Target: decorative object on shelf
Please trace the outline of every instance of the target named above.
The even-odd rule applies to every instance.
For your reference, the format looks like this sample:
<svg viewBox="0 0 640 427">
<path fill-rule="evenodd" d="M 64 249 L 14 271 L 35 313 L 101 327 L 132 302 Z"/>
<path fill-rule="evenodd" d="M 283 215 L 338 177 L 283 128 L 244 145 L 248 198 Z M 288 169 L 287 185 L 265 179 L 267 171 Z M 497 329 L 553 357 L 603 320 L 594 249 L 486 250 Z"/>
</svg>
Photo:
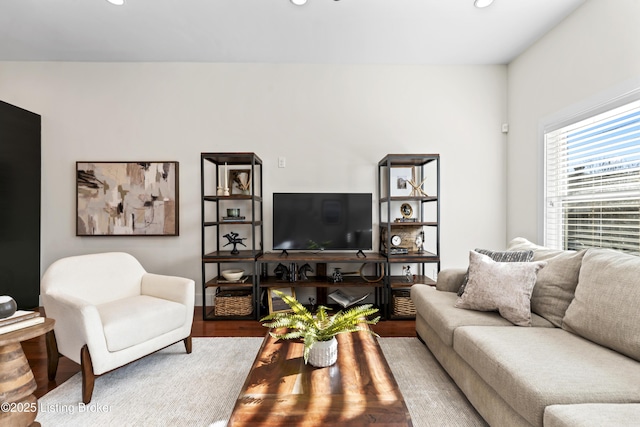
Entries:
<svg viewBox="0 0 640 427">
<path fill-rule="evenodd" d="M 407 203 L 403 203 L 400 208 L 400 210 L 401 214 L 404 219 L 412 218 L 411 217 L 413 213 L 413 209 L 411 205 Z"/>
<path fill-rule="evenodd" d="M 279 292 L 290 297 L 296 298 L 295 287 L 287 287 L 285 288 L 268 288 L 268 308 L 270 314 L 277 312 L 291 312 L 291 309 L 275 291 Z"/>
<path fill-rule="evenodd" d="M 178 161 L 154 162 L 97 162 L 76 162 L 77 213 L 76 218 L 76 236 L 179 236 L 178 199 Z"/>
<path fill-rule="evenodd" d="M 289 268 L 289 281 L 292 282 L 296 282 L 297 280 L 298 275 L 297 274 L 297 266 L 295 262 L 291 262 Z"/>
<path fill-rule="evenodd" d="M 219 196 L 223 196 L 225 195 L 226 185 L 226 164 L 225 162 L 225 168 L 223 169 L 219 165 L 217 168 L 217 181 L 218 185 L 216 189 L 216 194 Z M 223 185 L 223 181 L 222 176 L 225 176 L 224 188 Z M 228 192 L 227 190 L 227 194 L 228 196 Z"/>
<path fill-rule="evenodd" d="M 217 284 L 239 284 L 246 283 L 249 278 L 249 276 L 248 275 L 244 275 L 239 278 L 240 279 L 234 280 L 229 280 L 223 277 L 217 279 Z"/>
<path fill-rule="evenodd" d="M 236 218 L 240 217 L 240 209 L 238 208 L 231 208 L 227 209 L 227 217 L 232 218 Z"/>
<path fill-rule="evenodd" d="M 242 289 L 238 290 L 222 290 L 219 286 L 216 290 L 214 301 L 214 315 L 219 316 L 248 316 L 252 314 L 253 310 L 253 297 L 251 291 Z"/>
<path fill-rule="evenodd" d="M 408 248 L 404 247 L 392 247 L 391 249 L 390 247 L 389 254 L 392 255 L 405 255 L 409 253 L 409 252 Z"/>
<path fill-rule="evenodd" d="M 332 300 L 339 304 L 344 308 L 347 308 L 364 300 L 371 294 L 367 293 L 363 295 L 355 295 L 349 294 L 339 289 L 338 289 L 328 295 Z"/>
<path fill-rule="evenodd" d="M 410 196 L 413 190 L 408 181 L 413 181 L 415 174 L 414 167 L 390 167 L 390 182 L 391 186 L 389 190 L 389 195 L 392 197 Z"/>
<path fill-rule="evenodd" d="M 336 283 L 338 282 L 342 282 L 343 280 L 343 276 L 340 268 L 336 267 L 332 275 L 332 282 Z"/>
<path fill-rule="evenodd" d="M 247 239 L 245 238 L 240 238 L 238 233 L 234 233 L 233 231 L 229 233 L 224 235 L 223 237 L 227 238 L 228 242 L 224 245 L 225 247 L 231 244 L 233 245 L 233 248 L 231 252 L 232 255 L 236 255 L 239 254 L 239 250 L 237 248 L 237 244 L 241 244 L 241 245 L 246 247 L 246 246 L 242 241 Z"/>
<path fill-rule="evenodd" d="M 307 274 L 307 273 L 312 272 L 314 272 L 313 268 L 307 263 L 303 264 L 298 270 L 298 280 L 302 281 L 306 281 L 309 280 Z"/>
<path fill-rule="evenodd" d="M 403 267 L 403 273 L 405 277 L 405 281 L 409 283 L 412 283 L 413 281 L 413 276 L 411 272 L 411 268 L 410 265 L 405 266 L 407 267 Z"/>
<path fill-rule="evenodd" d="M 276 266 L 274 273 L 276 275 L 277 280 L 288 281 L 289 279 L 289 269 L 283 264 L 281 263 Z"/>
<path fill-rule="evenodd" d="M 396 247 L 401 245 L 402 244 L 402 240 L 401 236 L 397 235 L 392 235 L 391 240 L 391 244 Z"/>
<path fill-rule="evenodd" d="M 409 185 L 413 188 L 411 194 L 413 196 L 421 196 L 428 197 L 428 194 L 422 189 L 422 185 L 425 183 L 427 178 L 425 178 L 420 184 L 416 184 L 412 179 L 408 181 Z"/>
<path fill-rule="evenodd" d="M 415 317 L 416 313 L 416 309 L 414 304 L 410 296 L 410 291 L 405 289 L 401 290 L 394 290 L 392 293 L 392 313 L 394 316 L 405 317 Z"/>
<path fill-rule="evenodd" d="M 364 331 L 379 336 L 363 324 L 374 325 L 380 320 L 379 315 L 369 321 L 368 317 L 377 313 L 378 309 L 369 304 L 353 307 L 330 316 L 327 313 L 328 308 L 320 305 L 314 315 L 294 297 L 286 295 L 274 289 L 273 293 L 277 295 L 291 308 L 292 312 L 288 313 L 279 312 L 273 313 L 261 319 L 263 326 L 270 328 L 270 335 L 279 339 L 293 339 L 304 338 L 304 348 L 303 357 L 305 362 L 317 367 L 323 367 L 330 366 L 336 362 L 337 356 L 337 345 L 325 344 L 315 345 L 319 343 L 334 340 L 337 334 Z M 279 333 L 279 328 L 287 328 L 285 333 Z"/>
<path fill-rule="evenodd" d="M 239 281 L 242 277 L 244 273 L 244 270 L 240 269 L 228 269 L 226 270 L 222 270 L 221 274 L 224 278 L 230 282 L 235 282 Z"/>
<path fill-rule="evenodd" d="M 370 279 L 365 276 L 363 272 L 363 271 L 366 264 L 366 263 L 362 264 L 358 271 L 359 276 L 364 280 L 369 283 L 375 283 L 379 282 L 383 279 L 385 274 L 384 272 L 384 268 L 380 268 L 380 274 L 377 278 L 373 279 Z"/>
<path fill-rule="evenodd" d="M 229 180 L 231 183 L 230 191 L 232 195 L 247 195 L 250 193 L 251 181 L 251 169 L 233 169 L 229 171 Z"/>
<path fill-rule="evenodd" d="M 421 230 L 418 234 L 415 239 L 415 244 L 417 249 L 417 253 L 419 253 L 420 254 L 424 252 L 424 248 L 423 247 L 425 235 L 423 230 Z"/>
<path fill-rule="evenodd" d="M 9 296 L 5 295 L 0 297 L 0 320 L 11 316 L 15 313 L 17 309 L 17 305 L 15 300 Z"/>
<path fill-rule="evenodd" d="M 227 162 L 225 162 L 224 167 L 224 181 L 223 196 L 229 196 L 230 194 L 228 183 L 228 167 Z"/>
</svg>

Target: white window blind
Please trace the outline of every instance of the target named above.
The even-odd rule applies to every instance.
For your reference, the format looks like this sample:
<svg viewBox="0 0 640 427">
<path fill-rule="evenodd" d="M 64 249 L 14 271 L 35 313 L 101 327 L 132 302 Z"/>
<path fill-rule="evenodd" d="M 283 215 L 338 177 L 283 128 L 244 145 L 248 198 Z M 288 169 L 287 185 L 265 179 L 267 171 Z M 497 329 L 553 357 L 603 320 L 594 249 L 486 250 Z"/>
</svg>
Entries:
<svg viewBox="0 0 640 427">
<path fill-rule="evenodd" d="M 544 134 L 545 156 L 545 245 L 560 249 L 581 249 L 589 247 L 605 247 L 640 254 L 640 100 Z"/>
</svg>

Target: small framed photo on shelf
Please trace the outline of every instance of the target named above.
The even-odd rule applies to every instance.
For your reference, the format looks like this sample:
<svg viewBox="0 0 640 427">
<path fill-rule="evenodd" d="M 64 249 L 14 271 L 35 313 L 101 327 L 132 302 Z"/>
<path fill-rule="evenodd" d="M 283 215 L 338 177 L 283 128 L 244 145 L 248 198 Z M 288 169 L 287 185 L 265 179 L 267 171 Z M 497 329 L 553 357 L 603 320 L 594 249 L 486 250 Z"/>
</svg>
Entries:
<svg viewBox="0 0 640 427">
<path fill-rule="evenodd" d="M 408 181 L 415 181 L 415 172 L 413 167 L 390 167 L 390 187 L 389 196 L 394 197 L 400 197 L 409 196 L 412 194 L 413 188 Z"/>
<path fill-rule="evenodd" d="M 228 179 L 230 191 L 230 195 L 246 195 L 250 194 L 251 186 L 251 169 L 230 169 Z"/>
<path fill-rule="evenodd" d="M 295 298 L 295 287 L 287 287 L 285 288 L 268 288 L 268 302 L 269 314 L 277 312 L 286 312 L 291 311 L 290 307 L 278 296 L 272 291 L 277 290 L 288 296 L 291 296 Z"/>
</svg>

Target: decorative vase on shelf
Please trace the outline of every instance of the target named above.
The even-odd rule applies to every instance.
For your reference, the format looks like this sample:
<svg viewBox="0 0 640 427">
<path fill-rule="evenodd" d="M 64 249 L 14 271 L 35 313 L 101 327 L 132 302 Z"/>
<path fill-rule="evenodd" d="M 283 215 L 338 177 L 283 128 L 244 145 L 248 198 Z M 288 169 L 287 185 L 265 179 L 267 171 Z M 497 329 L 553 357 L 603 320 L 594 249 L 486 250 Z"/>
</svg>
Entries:
<svg viewBox="0 0 640 427">
<path fill-rule="evenodd" d="M 6 318 L 11 316 L 15 313 L 17 309 L 17 305 L 15 301 L 12 297 L 5 295 L 0 297 L 0 319 Z"/>
<path fill-rule="evenodd" d="M 332 365 L 337 361 L 338 347 L 337 339 L 334 337 L 328 341 L 318 341 L 313 344 L 309 352 L 308 363 L 315 367 L 327 367 Z"/>
</svg>

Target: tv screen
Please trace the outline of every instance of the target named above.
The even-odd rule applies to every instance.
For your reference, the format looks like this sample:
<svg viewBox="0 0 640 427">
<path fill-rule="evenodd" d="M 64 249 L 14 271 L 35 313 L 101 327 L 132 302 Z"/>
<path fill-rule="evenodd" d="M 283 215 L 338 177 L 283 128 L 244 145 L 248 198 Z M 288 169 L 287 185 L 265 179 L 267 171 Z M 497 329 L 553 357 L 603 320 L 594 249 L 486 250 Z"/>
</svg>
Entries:
<svg viewBox="0 0 640 427">
<path fill-rule="evenodd" d="M 278 250 L 368 250 L 372 249 L 372 193 L 273 193 L 273 249 Z"/>
</svg>

